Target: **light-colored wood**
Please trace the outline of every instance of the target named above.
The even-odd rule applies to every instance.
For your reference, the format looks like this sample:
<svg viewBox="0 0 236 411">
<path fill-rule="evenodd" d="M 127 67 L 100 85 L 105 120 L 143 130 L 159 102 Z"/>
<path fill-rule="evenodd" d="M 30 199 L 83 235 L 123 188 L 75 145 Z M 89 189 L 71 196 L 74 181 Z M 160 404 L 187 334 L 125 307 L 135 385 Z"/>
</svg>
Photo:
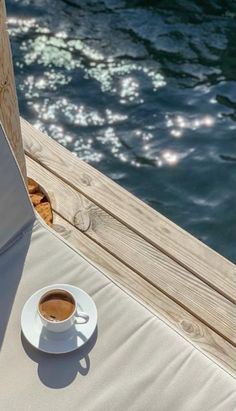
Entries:
<svg viewBox="0 0 236 411">
<path fill-rule="evenodd" d="M 77 158 L 57 143 L 29 125 L 26 121 L 21 120 L 25 151 L 30 157 L 35 158 L 38 162 L 72 187 L 79 191 L 102 209 L 136 233 L 155 248 L 160 250 L 165 254 L 169 256 L 195 275 L 195 282 L 197 277 L 233 302 L 236 302 L 236 266 L 224 258 L 186 232 L 132 195 L 108 178 Z M 220 308 L 226 317 L 228 313 L 224 305 Z M 236 337 L 234 334 L 234 342 Z"/>
<path fill-rule="evenodd" d="M 23 147 L 22 140 L 18 105 L 16 93 L 15 84 L 9 38 L 6 26 L 5 0 L 0 0 L 0 120 L 5 130 L 15 155 L 24 178 L 26 182 L 26 171 Z"/>
<path fill-rule="evenodd" d="M 45 169 L 39 164 L 28 157 L 27 167 L 31 176 L 39 182 L 47 191 L 51 201 L 53 209 L 64 218 L 121 261 L 149 282 L 198 318 L 233 344 L 236 345 L 236 305 L 217 292 L 200 279 L 149 243 L 133 231 L 64 182 L 48 170 Z"/>
<path fill-rule="evenodd" d="M 77 229 L 56 213 L 54 213 L 54 229 L 58 232 L 81 253 L 85 255 L 85 257 L 89 259 L 114 282 L 137 299 L 156 315 L 167 323 L 202 352 L 208 356 L 236 378 L 236 348 L 226 341 L 212 330 L 165 295 L 152 285 L 146 281 L 133 271 Z"/>
</svg>

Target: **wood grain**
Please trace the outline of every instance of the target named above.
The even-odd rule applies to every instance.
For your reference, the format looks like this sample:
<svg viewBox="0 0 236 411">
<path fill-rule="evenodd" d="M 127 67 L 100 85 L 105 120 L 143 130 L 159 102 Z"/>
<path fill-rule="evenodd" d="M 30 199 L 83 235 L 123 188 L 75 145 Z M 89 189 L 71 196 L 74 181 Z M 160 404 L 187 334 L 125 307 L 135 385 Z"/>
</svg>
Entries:
<svg viewBox="0 0 236 411">
<path fill-rule="evenodd" d="M 236 378 L 236 348 L 231 345 L 220 336 L 161 292 L 97 244 L 56 213 L 54 213 L 54 229 L 58 232 L 80 252 L 93 262 L 102 272 L 127 292 L 133 296 L 156 315 L 167 323 L 202 352 L 208 356 Z"/>
<path fill-rule="evenodd" d="M 143 278 L 183 307 L 233 344 L 236 345 L 236 305 L 217 292 L 193 274 L 156 248 L 112 216 L 79 193 L 48 170 L 44 169 L 41 165 L 27 157 L 27 165 L 30 176 L 37 180 L 47 191 L 50 198 L 53 210 L 82 231 L 110 253 L 137 273 Z"/>
<path fill-rule="evenodd" d="M 16 93 L 15 84 L 9 38 L 6 26 L 6 21 L 5 4 L 4 0 L 0 0 L 0 120 L 4 128 L 13 150 L 22 173 L 26 182 L 26 171 L 25 162 L 22 139 L 20 125 L 20 121 L 18 105 Z"/>
<path fill-rule="evenodd" d="M 84 195 L 94 203 L 121 222 L 144 239 L 154 247 L 166 254 L 193 273 L 200 279 L 233 302 L 236 302 L 236 266 L 224 258 L 154 210 L 142 202 L 105 176 L 87 164 L 75 157 L 70 152 L 42 133 L 35 129 L 22 119 L 21 123 L 25 150 L 27 154 L 68 184 Z"/>
</svg>

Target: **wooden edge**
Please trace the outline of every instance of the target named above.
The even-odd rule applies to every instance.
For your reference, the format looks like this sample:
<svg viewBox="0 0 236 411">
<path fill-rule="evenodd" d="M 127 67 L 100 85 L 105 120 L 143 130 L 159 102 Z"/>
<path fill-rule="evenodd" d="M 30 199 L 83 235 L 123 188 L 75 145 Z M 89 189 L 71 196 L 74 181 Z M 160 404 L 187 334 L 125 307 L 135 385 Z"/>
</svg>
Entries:
<svg viewBox="0 0 236 411">
<path fill-rule="evenodd" d="M 39 183 L 45 187 L 50 197 L 53 210 L 86 234 L 90 238 L 151 284 L 187 310 L 232 343 L 236 345 L 236 325 L 233 320 L 236 316 L 236 306 L 231 302 L 211 288 L 184 268 L 140 237 L 134 232 L 79 193 L 52 173 L 30 158 L 27 158 L 27 165 L 30 173 Z"/>
<path fill-rule="evenodd" d="M 235 284 L 236 276 L 236 269 L 235 265 L 217 253 L 138 199 L 92 167 L 75 157 L 67 150 L 41 132 L 35 129 L 22 119 L 21 123 L 25 150 L 27 154 L 68 184 L 77 190 L 146 240 L 159 250 L 166 254 L 193 273 L 203 281 L 233 302 L 236 302 Z"/>
<path fill-rule="evenodd" d="M 20 124 L 18 104 L 15 83 L 12 60 L 11 50 L 6 23 L 6 18 L 5 1 L 1 0 L 0 3 L 0 119 L 6 132 L 7 137 L 13 150 L 25 182 L 26 180 L 26 169 Z"/>
<path fill-rule="evenodd" d="M 89 259 L 108 277 L 126 291 L 132 295 L 156 315 L 167 323 L 186 339 L 189 341 L 203 353 L 209 357 L 234 377 L 236 379 L 236 348 L 234 347 L 208 327 L 173 301 L 126 266 L 98 245 L 56 213 L 54 211 L 54 229 L 76 248 L 81 253 L 82 253 Z"/>
</svg>

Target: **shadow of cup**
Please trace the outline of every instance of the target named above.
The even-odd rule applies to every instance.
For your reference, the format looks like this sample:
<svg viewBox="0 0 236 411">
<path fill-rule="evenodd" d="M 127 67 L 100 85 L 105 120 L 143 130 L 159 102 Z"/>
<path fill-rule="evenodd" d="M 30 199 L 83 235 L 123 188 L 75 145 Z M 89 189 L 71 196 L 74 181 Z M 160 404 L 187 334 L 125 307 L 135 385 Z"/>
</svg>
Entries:
<svg viewBox="0 0 236 411">
<path fill-rule="evenodd" d="M 71 384 L 76 377 L 78 373 L 83 376 L 88 374 L 90 367 L 89 353 L 93 348 L 97 339 L 97 327 L 89 340 L 80 348 L 72 352 L 64 354 L 48 354 L 36 349 L 27 341 L 21 332 L 21 339 L 24 350 L 29 357 L 35 362 L 38 363 L 38 376 L 43 384 L 50 388 L 57 389 L 63 388 Z M 44 342 L 47 337 L 47 331 L 44 331 L 40 338 L 40 345 L 43 350 Z M 79 330 L 73 338 L 77 338 L 78 335 L 81 339 L 85 338 Z"/>
</svg>

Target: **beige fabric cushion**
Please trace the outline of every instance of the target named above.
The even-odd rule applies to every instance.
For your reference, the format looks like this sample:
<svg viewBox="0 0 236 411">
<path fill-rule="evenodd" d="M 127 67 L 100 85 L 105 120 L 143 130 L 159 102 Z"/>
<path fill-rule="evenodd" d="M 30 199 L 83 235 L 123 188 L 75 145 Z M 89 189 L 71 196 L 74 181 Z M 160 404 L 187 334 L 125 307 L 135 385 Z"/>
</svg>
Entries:
<svg viewBox="0 0 236 411">
<path fill-rule="evenodd" d="M 2 411 L 19 411 L 23 410 L 46 411 L 78 410 L 85 411 L 120 411 L 125 410 L 140 411 L 232 411 L 236 409 L 235 380 L 158 318 L 122 290 L 71 248 L 67 244 L 40 221 L 35 221 L 32 236 L 29 228 L 0 258 L 0 316 L 5 318 L 5 327 L 0 330 L 2 338 L 2 348 L 0 356 L 0 407 Z M 20 315 L 24 304 L 31 294 L 41 287 L 58 282 L 71 284 L 82 288 L 92 296 L 98 308 L 98 327 L 97 336 L 85 348 L 66 355 L 54 356 L 38 352 L 27 343 L 20 333 Z"/>
</svg>

